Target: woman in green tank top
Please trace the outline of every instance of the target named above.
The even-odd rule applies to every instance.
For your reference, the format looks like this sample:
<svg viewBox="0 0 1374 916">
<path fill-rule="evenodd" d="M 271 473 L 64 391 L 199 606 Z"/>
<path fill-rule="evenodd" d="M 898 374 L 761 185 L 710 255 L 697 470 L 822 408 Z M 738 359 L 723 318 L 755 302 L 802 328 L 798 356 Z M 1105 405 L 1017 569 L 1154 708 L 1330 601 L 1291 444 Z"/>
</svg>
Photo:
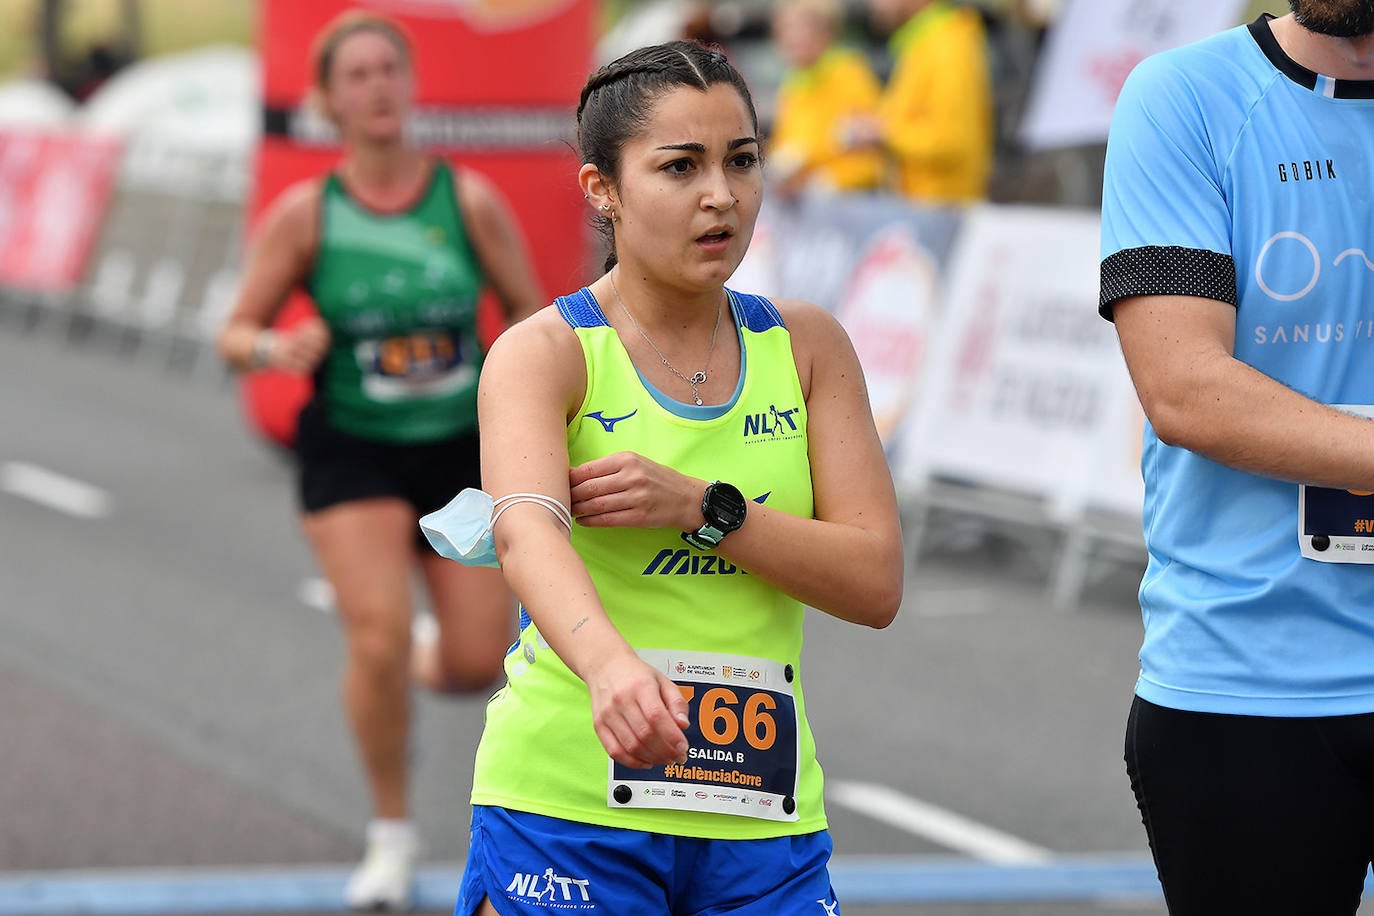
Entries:
<svg viewBox="0 0 1374 916">
<path fill-rule="evenodd" d="M 317 39 L 314 63 L 318 103 L 338 129 L 345 153 L 333 175 L 297 183 L 274 201 L 248 257 L 242 291 L 219 341 L 224 359 L 241 370 L 268 368 L 315 375 L 315 399 L 302 414 L 298 435 L 304 531 L 334 592 L 348 645 L 343 697 L 369 783 L 374 813 L 366 856 L 347 887 L 347 903 L 360 908 L 409 906 L 418 841 L 409 819 L 407 759 L 410 676 L 439 691 L 480 691 L 496 680 L 510 635 L 511 598 L 498 571 L 463 569 L 417 547 L 417 519 L 467 485 L 478 486 L 475 401 L 477 374 L 482 362 L 473 319 L 481 287 L 491 285 L 510 320 L 521 320 L 543 305 L 516 224 L 495 188 L 474 172 L 455 171 L 408 145 L 403 135 L 413 88 L 411 49 L 403 30 L 386 18 L 352 12 L 335 20 Z M 425 577 L 440 633 L 412 654 L 410 575 L 417 563 Z M 304 286 L 314 295 L 320 316 L 284 330 L 271 327 L 288 293 Z"/>
<path fill-rule="evenodd" d="M 904 585 L 901 538 L 894 490 L 854 350 L 841 326 L 817 305 L 736 294 L 724 288 L 748 247 L 763 193 L 758 122 L 744 81 L 721 53 L 686 41 L 634 51 L 592 75 L 579 111 L 580 186 L 612 244 L 605 276 L 504 334 L 488 356 L 479 390 L 484 485 L 493 496 L 536 493 L 559 500 L 577 520 L 570 535 L 557 514 L 536 502 L 517 502 L 499 516 L 493 542 L 508 582 L 523 604 L 521 637 L 506 661 L 508 684 L 491 700 L 474 774 L 472 842 L 457 909 L 458 915 L 554 912 L 557 906 L 636 914 L 723 912 L 790 914 L 838 912 L 828 878 L 829 841 L 814 743 L 806 723 L 800 657 L 802 620 L 807 606 L 860 625 L 883 628 L 895 617 Z"/>
</svg>

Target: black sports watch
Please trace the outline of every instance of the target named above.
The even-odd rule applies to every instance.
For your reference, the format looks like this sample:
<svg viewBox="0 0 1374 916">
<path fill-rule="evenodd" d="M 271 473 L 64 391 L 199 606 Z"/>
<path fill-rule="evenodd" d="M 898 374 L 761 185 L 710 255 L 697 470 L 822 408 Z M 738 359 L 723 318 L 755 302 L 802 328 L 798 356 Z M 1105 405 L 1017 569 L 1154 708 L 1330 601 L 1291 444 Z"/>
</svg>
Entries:
<svg viewBox="0 0 1374 916">
<path fill-rule="evenodd" d="M 725 536 L 741 527 L 745 519 L 747 508 L 747 501 L 738 488 L 728 483 L 714 481 L 706 487 L 702 502 L 702 513 L 706 523 L 694 532 L 683 532 L 681 536 L 687 543 L 701 550 L 708 550 L 716 548 Z"/>
</svg>

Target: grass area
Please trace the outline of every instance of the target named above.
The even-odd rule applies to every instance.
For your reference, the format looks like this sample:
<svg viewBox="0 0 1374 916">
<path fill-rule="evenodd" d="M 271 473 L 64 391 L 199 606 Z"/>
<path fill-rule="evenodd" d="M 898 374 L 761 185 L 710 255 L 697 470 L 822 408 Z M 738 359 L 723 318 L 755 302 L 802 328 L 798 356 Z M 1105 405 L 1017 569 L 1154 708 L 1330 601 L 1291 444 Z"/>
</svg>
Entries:
<svg viewBox="0 0 1374 916">
<path fill-rule="evenodd" d="M 142 19 L 141 39 L 145 55 L 156 55 L 219 42 L 250 44 L 254 41 L 256 1 L 252 0 L 139 0 Z M 125 31 L 120 0 L 65 0 L 61 34 L 64 58 L 78 58 L 94 43 L 117 43 Z M 40 14 L 43 0 L 0 0 L 0 21 L 8 26 L 0 31 L 0 80 L 31 70 L 38 64 Z"/>
<path fill-rule="evenodd" d="M 1286 0 L 1250 0 L 1246 14 L 1242 21 L 1247 23 L 1252 22 L 1261 12 L 1270 12 L 1277 16 L 1285 15 L 1291 10 Z"/>
</svg>

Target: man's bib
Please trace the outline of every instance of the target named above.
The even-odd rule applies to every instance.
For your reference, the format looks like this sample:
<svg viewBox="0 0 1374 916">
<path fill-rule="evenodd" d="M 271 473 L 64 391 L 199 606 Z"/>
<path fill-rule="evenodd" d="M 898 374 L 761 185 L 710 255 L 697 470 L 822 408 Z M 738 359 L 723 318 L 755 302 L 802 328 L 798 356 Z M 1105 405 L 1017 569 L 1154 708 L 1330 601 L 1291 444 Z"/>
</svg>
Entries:
<svg viewBox="0 0 1374 916">
<path fill-rule="evenodd" d="M 678 683 L 690 705 L 689 762 L 639 771 L 612 765 L 593 729 L 587 688 L 546 645 L 523 610 L 520 637 L 506 658 L 508 684 L 490 702 L 474 778 L 473 804 L 493 805 L 581 822 L 685 836 L 744 840 L 824 830 L 822 776 L 805 713 L 800 662 L 804 606 L 713 553 L 687 546 L 676 529 L 575 528 L 571 537 L 612 620 L 636 651 Z M 813 517 L 806 409 L 786 327 L 773 305 L 760 297 L 729 293 L 741 345 L 741 381 L 725 405 L 697 407 L 672 400 L 642 380 L 593 296 L 586 288 L 556 304 L 582 343 L 587 373 L 586 396 L 567 432 L 571 465 L 629 450 L 697 478 L 728 481 L 757 503 L 802 517 Z"/>
</svg>

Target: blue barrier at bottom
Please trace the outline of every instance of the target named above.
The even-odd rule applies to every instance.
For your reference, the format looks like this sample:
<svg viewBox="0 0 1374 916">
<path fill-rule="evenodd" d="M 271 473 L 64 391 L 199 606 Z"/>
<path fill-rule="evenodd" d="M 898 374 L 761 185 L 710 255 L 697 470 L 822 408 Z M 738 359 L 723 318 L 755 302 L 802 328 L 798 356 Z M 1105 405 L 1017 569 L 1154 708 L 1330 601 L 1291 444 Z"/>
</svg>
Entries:
<svg viewBox="0 0 1374 916">
<path fill-rule="evenodd" d="M 1154 866 L 1149 856 L 1121 855 L 1113 856 L 1063 856 L 1045 863 L 1021 865 L 999 865 L 965 859 L 938 857 L 835 857 L 830 867 L 834 887 L 841 901 L 856 904 L 985 902 L 1086 901 L 1105 899 L 1163 899 Z"/>
<path fill-rule="evenodd" d="M 273 869 L 192 869 L 29 872 L 0 877 L 0 916 L 40 916 L 44 914 L 143 914 L 343 912 L 342 891 L 349 869 L 342 865 Z M 838 898 L 844 903 L 871 904 L 1161 901 L 1154 865 L 1147 856 L 1123 855 L 1064 856 L 1039 865 L 1000 865 L 943 857 L 835 857 L 830 866 Z M 427 865 L 416 874 L 416 909 L 446 911 L 453 907 L 461 874 L 460 863 Z M 1366 891 L 1374 891 L 1374 879 L 1367 879 Z"/>
<path fill-rule="evenodd" d="M 29 872 L 0 875 L 0 914 L 105 914 L 318 912 L 343 911 L 342 892 L 349 867 L 329 866 L 265 869 L 248 868 Z M 860 904 L 1065 901 L 1160 899 L 1160 890 L 1150 859 L 1133 854 L 1110 856 L 1063 856 L 1045 864 L 1009 866 L 942 857 L 837 857 L 830 863 L 833 882 L 841 902 Z M 419 870 L 416 880 L 416 907 L 421 909 L 448 910 L 454 905 L 462 864 L 430 864 Z"/>
</svg>

